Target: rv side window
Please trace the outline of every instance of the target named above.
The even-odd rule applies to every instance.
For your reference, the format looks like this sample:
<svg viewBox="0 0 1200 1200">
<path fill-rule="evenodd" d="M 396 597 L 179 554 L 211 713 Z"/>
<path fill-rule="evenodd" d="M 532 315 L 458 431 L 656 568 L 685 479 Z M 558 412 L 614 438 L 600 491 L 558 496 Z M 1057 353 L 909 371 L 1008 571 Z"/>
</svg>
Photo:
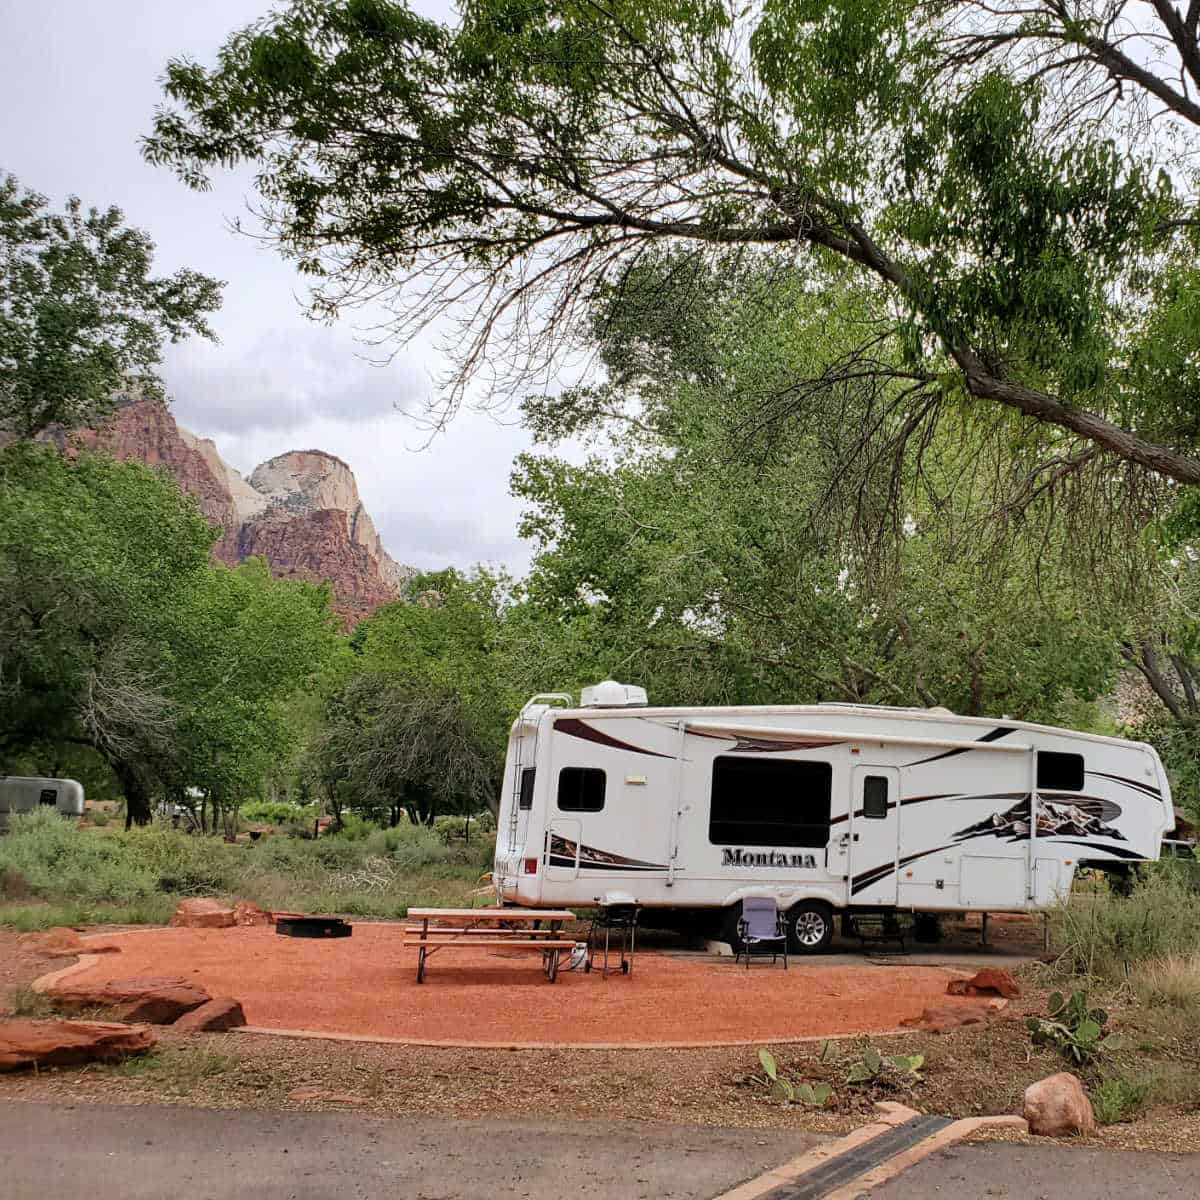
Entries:
<svg viewBox="0 0 1200 1200">
<path fill-rule="evenodd" d="M 567 767 L 559 772 L 557 801 L 559 810 L 567 812 L 598 812 L 604 808 L 606 781 L 605 773 L 602 769 Z"/>
<path fill-rule="evenodd" d="M 888 808 L 888 777 L 876 776 L 866 776 L 863 782 L 863 798 L 862 809 L 864 817 L 870 819 L 886 819 Z"/>
<path fill-rule="evenodd" d="M 524 768 L 521 773 L 519 797 L 519 809 L 528 810 L 532 808 L 535 778 L 535 768 Z"/>
<path fill-rule="evenodd" d="M 41 806 L 55 806 L 57 801 L 57 791 L 54 789 L 43 789 L 40 791 L 39 802 Z"/>
<path fill-rule="evenodd" d="M 1052 752 L 1037 752 L 1037 785 L 1039 790 L 1066 791 L 1081 791 L 1084 787 L 1084 760 L 1082 755 Z"/>
<path fill-rule="evenodd" d="M 831 763 L 720 756 L 714 760 L 709 831 L 709 841 L 714 844 L 738 843 L 777 847 L 825 847 L 829 837 L 832 784 Z"/>
</svg>

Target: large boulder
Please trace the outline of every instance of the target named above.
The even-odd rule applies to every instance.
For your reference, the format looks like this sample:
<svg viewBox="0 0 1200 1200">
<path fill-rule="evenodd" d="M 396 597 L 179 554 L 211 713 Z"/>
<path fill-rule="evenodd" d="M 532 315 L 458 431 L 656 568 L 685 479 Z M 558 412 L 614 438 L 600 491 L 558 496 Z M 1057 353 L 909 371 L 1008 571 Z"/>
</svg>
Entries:
<svg viewBox="0 0 1200 1200">
<path fill-rule="evenodd" d="M 194 898 L 180 901 L 170 921 L 170 926 L 189 928 L 225 928 L 234 926 L 236 922 L 235 910 L 217 899 L 209 898 Z"/>
<path fill-rule="evenodd" d="M 947 986 L 947 993 L 951 995 L 967 995 L 992 994 L 1009 999 L 1017 997 L 1021 994 L 1019 986 L 1006 968 L 982 968 L 969 979 L 952 979 Z"/>
<path fill-rule="evenodd" d="M 17 1019 L 0 1022 L 0 1072 L 23 1068 L 82 1064 L 93 1061 L 115 1061 L 128 1056 L 143 1053 L 154 1046 L 157 1037 L 149 1027 L 90 1021 Z"/>
<path fill-rule="evenodd" d="M 196 1032 L 223 1032 L 233 1028 L 245 1026 L 247 1022 L 240 1002 L 233 998 L 218 997 L 205 1003 L 180 1017 L 174 1024 L 175 1029 Z"/>
<path fill-rule="evenodd" d="M 1096 1125 L 1092 1106 L 1078 1078 L 1070 1073 L 1062 1072 L 1043 1079 L 1029 1086 L 1024 1093 L 1023 1114 L 1031 1133 L 1051 1137 L 1093 1133 Z"/>
<path fill-rule="evenodd" d="M 50 929 L 20 935 L 18 941 L 23 949 L 49 957 L 75 957 L 83 954 L 114 953 L 119 952 L 120 946 L 89 940 L 85 941 L 76 930 L 66 927 L 55 927 Z"/>
<path fill-rule="evenodd" d="M 91 1008 L 115 1009 L 123 1020 L 166 1025 L 212 999 L 206 990 L 182 978 L 139 978 L 135 979 L 76 983 L 68 979 L 49 989 L 48 994 L 55 1006 L 70 1012 L 77 1012 Z"/>
</svg>

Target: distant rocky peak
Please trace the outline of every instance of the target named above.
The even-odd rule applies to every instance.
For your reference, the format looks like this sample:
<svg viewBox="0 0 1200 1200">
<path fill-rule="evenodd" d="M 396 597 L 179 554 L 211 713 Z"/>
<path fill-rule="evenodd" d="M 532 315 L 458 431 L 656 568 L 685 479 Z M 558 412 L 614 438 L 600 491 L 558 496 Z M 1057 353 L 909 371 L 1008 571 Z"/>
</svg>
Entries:
<svg viewBox="0 0 1200 1200">
<path fill-rule="evenodd" d="M 398 596 L 402 586 L 416 571 L 394 561 L 384 548 L 373 521 L 363 505 L 351 467 L 341 459 L 318 449 L 286 452 L 258 465 L 247 479 L 223 460 L 214 442 L 180 427 L 166 406 L 156 400 L 126 396 L 103 428 L 86 433 L 81 439 L 122 459 L 137 459 L 169 469 L 183 489 L 195 496 L 208 519 L 223 528 L 213 554 L 230 563 L 252 556 L 264 557 L 274 574 L 332 583 L 337 611 L 350 623 Z"/>
</svg>

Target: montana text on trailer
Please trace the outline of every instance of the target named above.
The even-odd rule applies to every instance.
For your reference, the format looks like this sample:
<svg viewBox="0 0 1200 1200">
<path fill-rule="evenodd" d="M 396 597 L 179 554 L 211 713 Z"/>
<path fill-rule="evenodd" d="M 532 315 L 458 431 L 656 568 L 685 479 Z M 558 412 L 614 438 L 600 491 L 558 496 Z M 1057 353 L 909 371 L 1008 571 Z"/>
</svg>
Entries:
<svg viewBox="0 0 1200 1200">
<path fill-rule="evenodd" d="M 647 909 L 678 910 L 733 930 L 745 896 L 771 896 L 785 912 L 794 952 L 816 952 L 830 945 L 836 913 L 1030 912 L 1066 899 L 1079 866 L 1112 869 L 1159 859 L 1163 837 L 1175 827 L 1169 784 L 1156 751 L 1143 743 L 1008 720 L 962 717 L 945 710 L 848 705 L 687 708 L 648 707 L 643 689 L 607 680 L 583 691 L 578 707 L 569 694 L 537 695 L 525 705 L 510 731 L 493 875 L 499 902 L 532 906 L 593 905 L 604 892 L 619 888 Z"/>
</svg>

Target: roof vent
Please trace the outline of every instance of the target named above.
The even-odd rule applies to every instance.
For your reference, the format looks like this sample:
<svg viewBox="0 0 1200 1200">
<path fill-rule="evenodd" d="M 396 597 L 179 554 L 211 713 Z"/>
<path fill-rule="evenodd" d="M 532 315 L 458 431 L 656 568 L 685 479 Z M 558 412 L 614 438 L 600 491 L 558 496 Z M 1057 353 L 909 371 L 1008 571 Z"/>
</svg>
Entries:
<svg viewBox="0 0 1200 1200">
<path fill-rule="evenodd" d="M 645 688 L 620 683 L 614 680 L 606 680 L 598 684 L 582 689 L 581 696 L 581 707 L 627 707 L 646 706 L 648 702 Z"/>
</svg>

